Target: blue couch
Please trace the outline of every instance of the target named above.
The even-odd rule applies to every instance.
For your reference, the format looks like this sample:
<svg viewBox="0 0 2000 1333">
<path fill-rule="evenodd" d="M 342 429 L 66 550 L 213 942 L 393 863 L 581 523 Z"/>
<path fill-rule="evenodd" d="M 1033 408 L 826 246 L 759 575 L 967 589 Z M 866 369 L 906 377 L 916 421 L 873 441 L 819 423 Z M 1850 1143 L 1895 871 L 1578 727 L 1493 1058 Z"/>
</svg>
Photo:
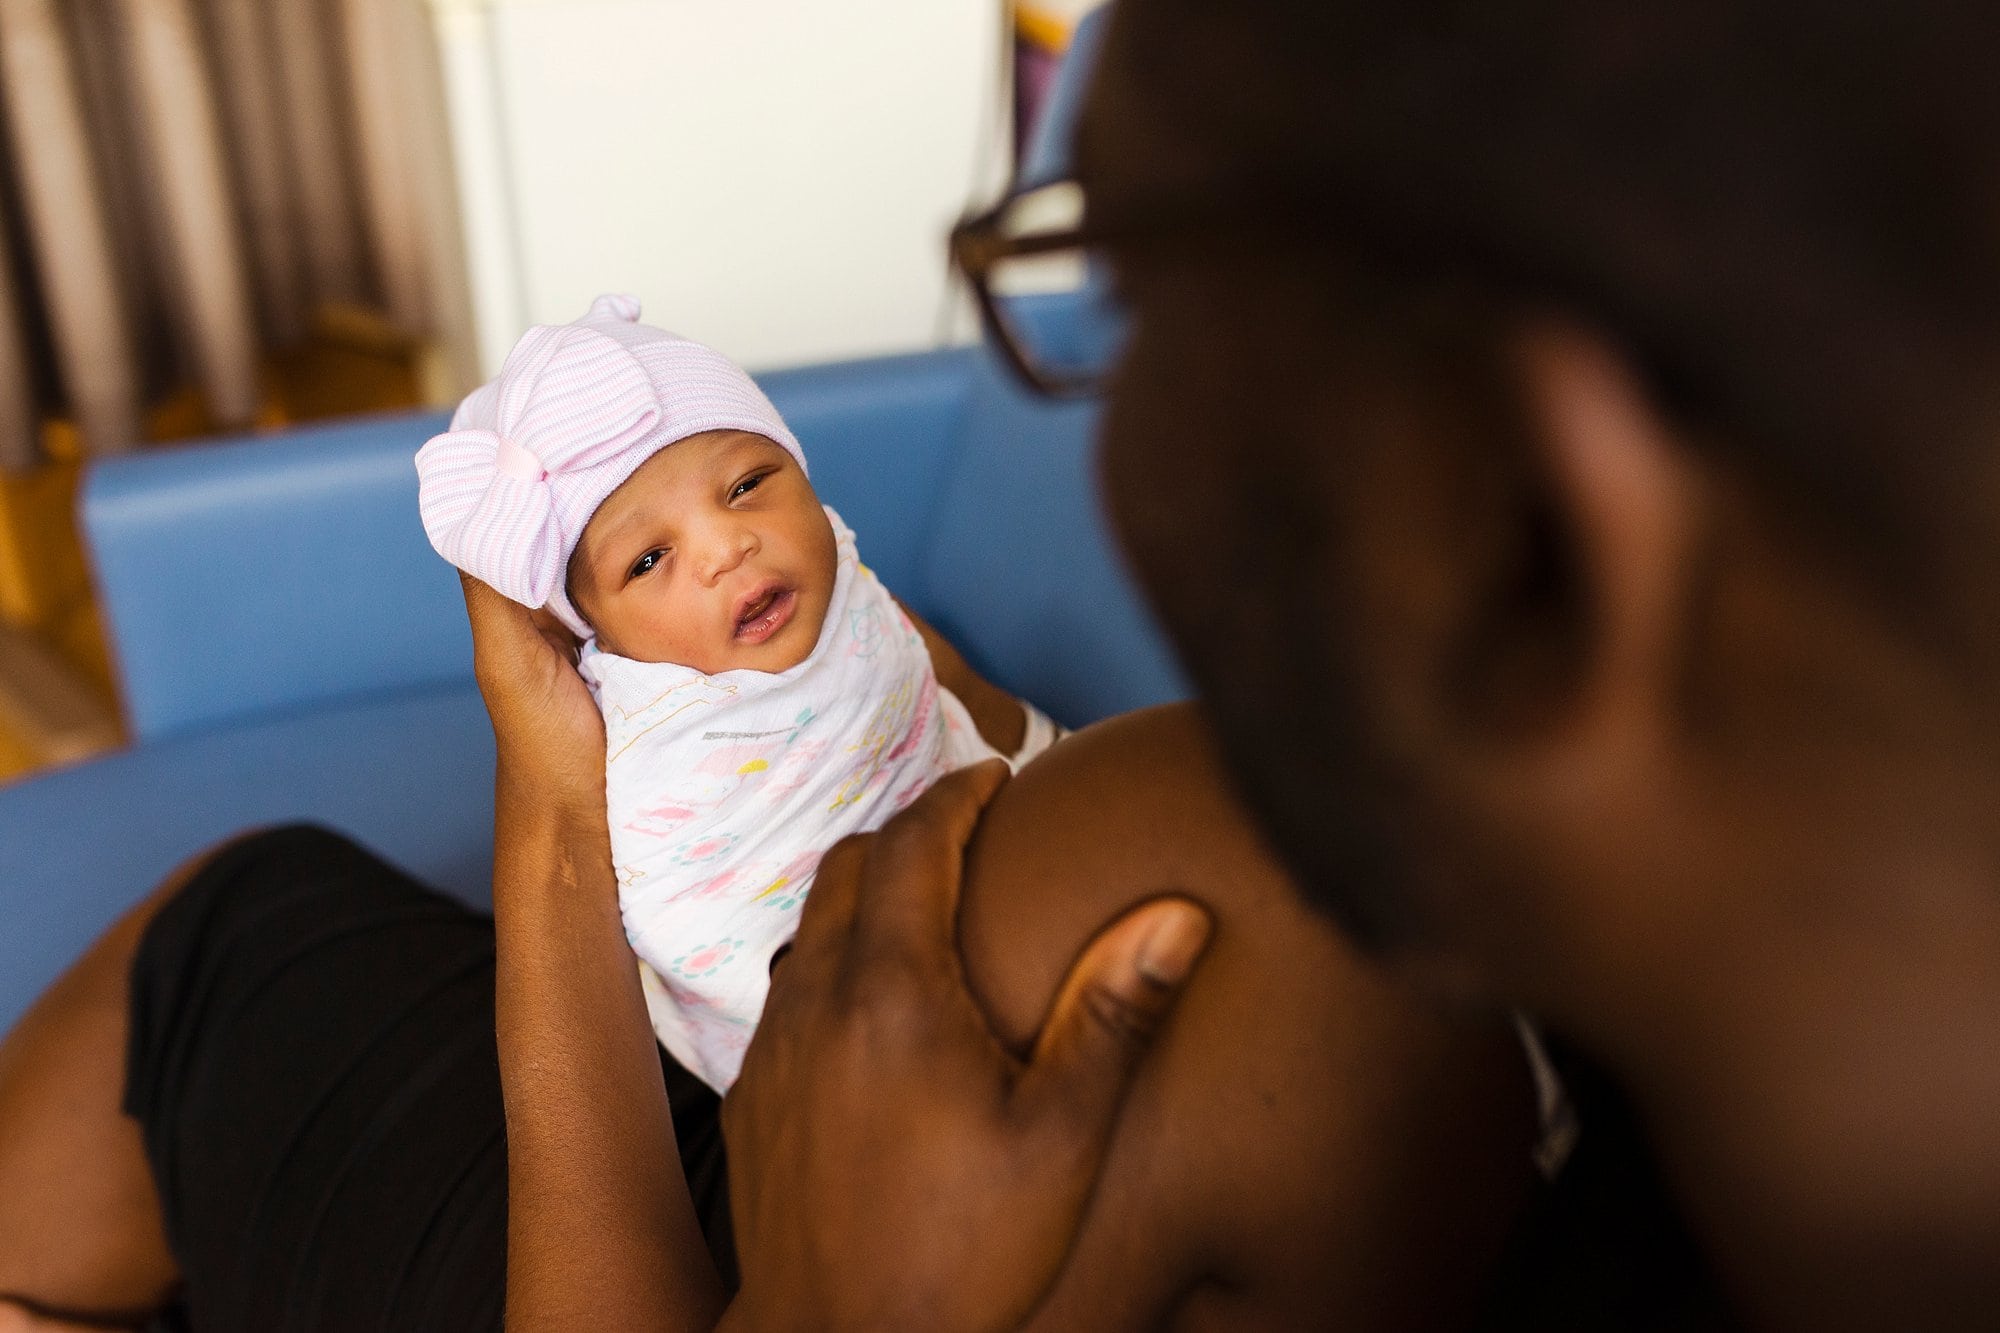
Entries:
<svg viewBox="0 0 2000 1333">
<path fill-rule="evenodd" d="M 428 547 L 417 516 L 413 453 L 446 416 L 415 412 L 101 462 L 86 478 L 80 516 L 123 688 L 132 747 L 109 757 L 0 788 L 0 1032 L 98 932 L 185 858 L 246 827 L 304 818 L 341 829 L 433 884 L 480 903 L 490 882 L 493 740 L 471 676 L 470 643 L 456 576 Z M 1101 519 L 1091 464 L 1092 404 L 1044 404 L 1017 387 L 987 348 L 964 348 L 783 371 L 760 381 L 805 446 L 815 486 L 857 532 L 864 557 L 888 586 L 959 645 L 976 668 L 1072 725 L 1184 694 L 1180 677 L 1118 563 Z M 1058 177 L 1102 17 L 1079 30 L 1022 171 L 1029 180 Z M 1057 295 L 1039 317 L 1075 319 Z"/>
<path fill-rule="evenodd" d="M 455 574 L 429 549 L 417 518 L 412 453 L 444 420 L 440 414 L 407 414 L 142 455 L 97 465 L 85 484 L 81 516 L 127 700 L 131 749 L 0 789 L 0 1029 L 5 1029 L 87 941 L 182 859 L 240 828 L 310 818 L 346 831 L 425 879 L 478 902 L 490 877 L 492 743 L 470 672 L 470 645 Z M 1181 694 L 1181 681 L 1125 577 L 1103 529 L 1090 463 L 1093 406 L 1032 402 L 984 349 L 961 349 L 784 371 L 761 381 L 807 448 L 814 484 L 858 532 L 864 556 L 888 585 L 961 646 L 977 667 L 1072 725 Z"/>
</svg>

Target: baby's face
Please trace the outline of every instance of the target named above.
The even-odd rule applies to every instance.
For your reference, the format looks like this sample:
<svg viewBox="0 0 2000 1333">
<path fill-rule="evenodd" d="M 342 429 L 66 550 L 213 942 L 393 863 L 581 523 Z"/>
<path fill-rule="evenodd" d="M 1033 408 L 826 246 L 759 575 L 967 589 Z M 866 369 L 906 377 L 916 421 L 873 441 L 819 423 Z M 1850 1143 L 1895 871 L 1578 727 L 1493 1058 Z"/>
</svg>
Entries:
<svg viewBox="0 0 2000 1333">
<path fill-rule="evenodd" d="M 763 435 L 720 429 L 689 437 L 654 454 L 596 510 L 583 532 L 568 568 L 571 601 L 594 629 L 601 648 L 638 661 L 677 663 L 708 674 L 743 668 L 778 673 L 802 662 L 815 648 L 832 597 L 837 557 L 832 526 L 797 461 Z"/>
</svg>

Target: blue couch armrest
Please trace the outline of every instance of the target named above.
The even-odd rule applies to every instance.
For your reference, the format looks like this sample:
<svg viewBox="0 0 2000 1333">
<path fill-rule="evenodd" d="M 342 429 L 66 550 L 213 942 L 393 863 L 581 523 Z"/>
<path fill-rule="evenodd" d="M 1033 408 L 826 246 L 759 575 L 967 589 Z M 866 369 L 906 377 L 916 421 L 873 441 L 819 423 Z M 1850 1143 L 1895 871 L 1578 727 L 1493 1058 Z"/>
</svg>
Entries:
<svg viewBox="0 0 2000 1333">
<path fill-rule="evenodd" d="M 85 485 L 82 518 L 135 739 L 157 740 L 238 719 L 470 679 L 470 644 L 455 576 L 429 547 L 418 520 L 413 454 L 447 419 L 442 413 L 413 413 L 351 421 L 269 437 L 209 443 L 109 461 L 93 469 Z M 805 368 L 763 376 L 765 387 L 806 446 L 815 484 L 861 535 L 870 562 L 892 588 L 914 584 L 935 495 L 955 453 L 971 372 L 971 352 L 949 350 Z"/>
</svg>

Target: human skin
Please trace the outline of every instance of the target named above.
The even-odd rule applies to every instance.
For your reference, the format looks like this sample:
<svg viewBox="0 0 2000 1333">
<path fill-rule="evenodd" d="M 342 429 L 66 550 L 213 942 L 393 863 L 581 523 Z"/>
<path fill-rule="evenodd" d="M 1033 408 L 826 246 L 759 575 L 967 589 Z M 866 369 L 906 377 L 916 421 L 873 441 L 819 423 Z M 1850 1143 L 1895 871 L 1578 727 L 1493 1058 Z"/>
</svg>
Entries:
<svg viewBox="0 0 2000 1333">
<path fill-rule="evenodd" d="M 1507 1017 L 1484 1007 L 1437 1007 L 1370 964 L 1305 903 L 1239 807 L 1198 708 L 1181 704 L 1110 719 L 1052 748 L 993 801 L 971 845 L 958 923 L 967 979 L 1006 1041 L 1026 1049 L 1068 959 L 1111 914 L 1172 884 L 1197 895 L 1215 914 L 1215 941 L 1131 1093 L 1069 1262 L 1030 1326 L 1039 1329 L 1261 1329 L 1306 1327 L 1447 1328 L 1468 1325 L 1529 1184 L 1533 1115 L 1524 1062 Z"/>
<path fill-rule="evenodd" d="M 836 574 L 836 551 L 830 524 L 807 477 L 790 453 L 763 436 L 739 430 L 700 432 L 656 453 L 605 499 L 586 524 L 567 568 L 568 592 L 606 650 L 640 661 L 680 663 L 708 673 L 744 668 L 779 673 L 809 657 L 823 628 Z M 1022 742 L 1024 715 L 1015 700 L 970 669 L 955 647 L 905 607 L 927 646 L 938 680 L 964 704 L 982 736 L 1002 754 L 1014 753 Z M 744 599 L 772 585 L 796 595 L 791 618 L 777 633 L 746 643 L 738 632 Z"/>
<path fill-rule="evenodd" d="M 824 1327 L 1012 1327 L 1041 1303 L 1048 1325 L 1149 1326 L 1178 1312 L 1201 1327 L 1257 1327 L 1343 1309 L 1362 1327 L 1429 1323 L 1474 1299 L 1525 1186 L 1530 1103 L 1513 1035 L 1488 1017 L 1450 1018 L 1385 984 L 1302 910 L 1216 780 L 1199 724 L 1168 714 L 1070 740 L 992 798 L 997 765 L 953 774 L 883 833 L 830 851 L 724 1114 L 744 1290 L 724 1322 Z M 708 1327 L 720 1302 L 673 1161 L 646 1150 L 670 1133 L 640 996 L 622 944 L 601 811 L 601 723 L 559 647 L 524 629 L 525 613 L 468 580 L 468 604 L 501 756 L 496 886 L 502 1076 L 509 1109 L 509 1309 L 527 1325 L 671 1318 L 681 1327 Z M 1158 895 L 1169 889 L 1201 892 L 1228 947 L 1188 1001 L 1189 1027 L 1167 1023 L 1155 1062 L 1133 1063 L 1207 932 L 1199 915 Z M 958 853 L 991 796 L 990 835 L 968 869 L 966 970 L 1005 1039 L 961 981 L 954 941 Z M 1134 1077 L 1137 1136 L 1098 1164 L 1123 1078 Z M 1086 1209 L 1088 1256 L 1048 1289 Z"/>
<path fill-rule="evenodd" d="M 1695 430 L 1664 409 L 1612 329 L 1548 300 L 1394 291 L 1345 308 L 1355 277 L 1330 238 L 1261 246 L 1220 231 L 1110 244 L 1133 324 L 1102 435 L 1103 466 L 1121 541 L 1217 716 L 1235 780 L 1295 868 L 1365 860 L 1397 871 L 1378 885 L 1307 873 L 1308 892 L 1372 938 L 1386 965 L 1419 982 L 1507 997 L 1583 1043 L 1631 1090 L 1698 1233 L 1748 1319 L 1777 1328 L 1990 1327 L 2000 1290 L 2000 865 L 2000 726 L 1991 604 L 1999 590 L 1990 510 L 1929 571 L 1942 611 L 1884 591 L 1811 522 L 1810 504 L 1714 447 L 1728 420 Z M 1278 143 L 1275 116 L 1225 143 L 1173 108 L 1174 80 L 1138 78 L 1143 45 L 1168 40 L 1167 6 L 1133 4 L 1114 23 L 1083 125 L 1085 187 L 1104 227 L 1163 197 L 1241 200 L 1232 165 Z M 1366 818 L 1336 841 L 1286 796 L 1351 788 L 1375 793 Z"/>
<path fill-rule="evenodd" d="M 677 663 L 709 675 L 742 668 L 779 673 L 807 659 L 816 645 L 832 598 L 836 569 L 835 539 L 829 521 L 801 466 L 784 448 L 746 430 L 716 430 L 690 436 L 654 453 L 598 506 L 581 533 L 566 574 L 572 598 L 605 649 L 636 661 Z M 767 626 L 780 613 L 784 622 L 773 631 Z"/>
<path fill-rule="evenodd" d="M 112 926 L 35 1004 L 0 1045 L 0 1234 L 0 1333 L 18 1333 L 71 1327 L 49 1316 L 57 1311 L 126 1312 L 129 1325 L 140 1326 L 178 1282 L 137 1124 L 121 1114 L 129 967 L 138 939 L 158 907 L 175 893 L 195 866 L 183 867 Z M 36 1311 L 15 1301 L 34 1301 Z"/>
</svg>

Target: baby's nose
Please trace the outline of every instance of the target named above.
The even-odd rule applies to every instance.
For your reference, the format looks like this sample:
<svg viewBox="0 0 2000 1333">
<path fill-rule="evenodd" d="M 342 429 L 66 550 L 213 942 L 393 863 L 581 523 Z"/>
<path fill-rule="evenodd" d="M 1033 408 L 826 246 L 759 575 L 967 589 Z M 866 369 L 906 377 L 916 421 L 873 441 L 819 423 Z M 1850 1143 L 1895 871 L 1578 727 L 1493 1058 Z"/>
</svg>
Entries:
<svg viewBox="0 0 2000 1333">
<path fill-rule="evenodd" d="M 698 569 L 704 582 L 711 585 L 739 566 L 757 546 L 755 535 L 748 528 L 735 524 L 717 524 L 710 532 L 703 543 Z"/>
</svg>

